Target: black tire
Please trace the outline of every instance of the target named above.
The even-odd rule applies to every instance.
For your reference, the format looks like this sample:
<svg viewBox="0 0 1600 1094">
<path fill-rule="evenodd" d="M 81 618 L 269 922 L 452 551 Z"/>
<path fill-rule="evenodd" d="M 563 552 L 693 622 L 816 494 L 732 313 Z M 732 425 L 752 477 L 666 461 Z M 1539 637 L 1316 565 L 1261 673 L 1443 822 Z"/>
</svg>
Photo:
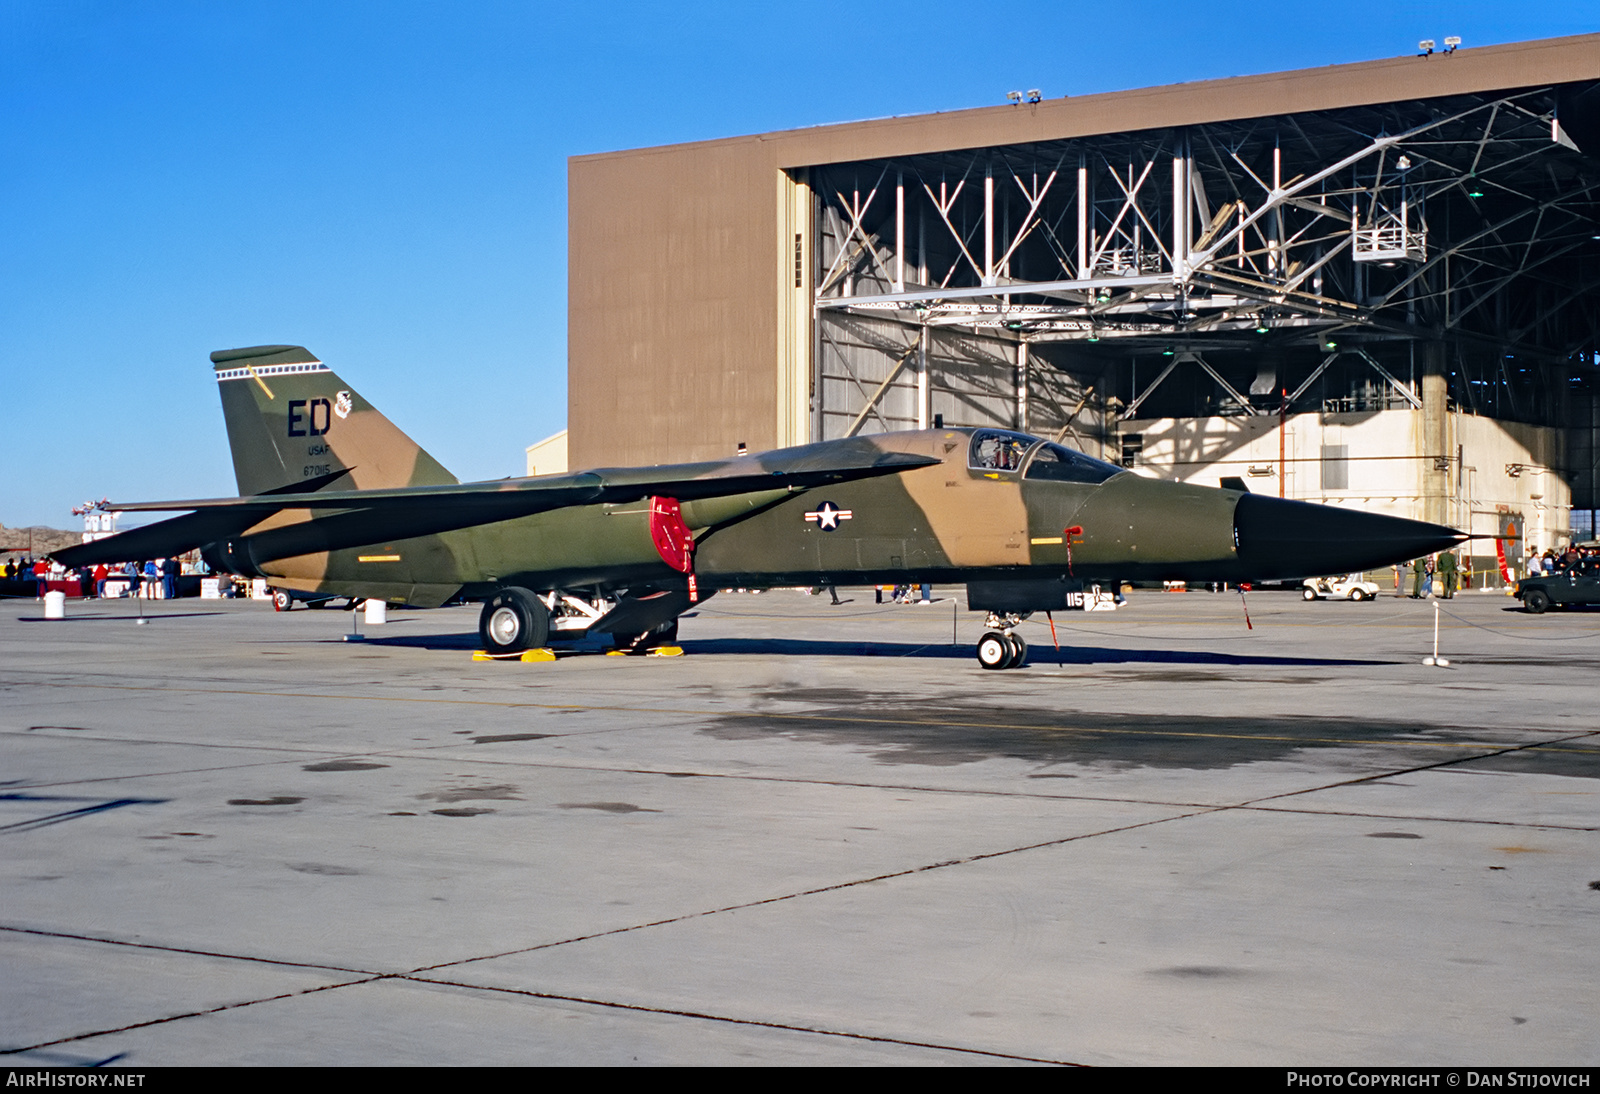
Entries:
<svg viewBox="0 0 1600 1094">
<path fill-rule="evenodd" d="M 1524 593 L 1523 598 L 1525 610 L 1533 614 L 1542 614 L 1550 608 L 1552 604 L 1551 600 L 1547 592 L 1541 589 L 1530 589 Z"/>
<path fill-rule="evenodd" d="M 1025 640 L 1018 634 L 1012 633 L 1005 636 L 1012 648 L 1013 653 L 1005 668 L 1019 668 L 1025 663 L 1028 652 L 1028 646 Z"/>
<path fill-rule="evenodd" d="M 999 632 L 992 631 L 984 634 L 980 639 L 976 648 L 979 663 L 985 670 L 1000 670 L 1009 666 L 1014 650 L 1005 636 Z"/>
<path fill-rule="evenodd" d="M 485 602 L 480 617 L 480 636 L 486 651 L 501 654 L 517 653 L 546 645 L 549 638 L 549 616 L 545 605 L 528 589 L 508 586 L 498 591 Z"/>
<path fill-rule="evenodd" d="M 1367 595 L 1363 589 L 1353 589 L 1350 594 L 1350 600 L 1357 602 L 1361 602 L 1367 600 Z"/>
<path fill-rule="evenodd" d="M 1319 598 L 1317 592 L 1310 587 L 1305 587 L 1303 591 L 1303 599 L 1307 601 L 1314 601 Z"/>
<path fill-rule="evenodd" d="M 293 610 L 294 599 L 286 590 L 274 589 L 272 595 L 272 600 L 275 611 L 282 612 Z"/>
</svg>

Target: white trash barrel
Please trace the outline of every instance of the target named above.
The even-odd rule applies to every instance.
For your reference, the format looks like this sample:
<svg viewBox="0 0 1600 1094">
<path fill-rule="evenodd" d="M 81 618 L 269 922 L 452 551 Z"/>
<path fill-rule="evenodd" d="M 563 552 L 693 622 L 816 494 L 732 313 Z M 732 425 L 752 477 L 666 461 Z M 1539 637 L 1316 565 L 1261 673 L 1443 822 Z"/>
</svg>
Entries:
<svg viewBox="0 0 1600 1094">
<path fill-rule="evenodd" d="M 65 607 L 66 597 L 64 592 L 58 591 L 47 591 L 44 598 L 45 620 L 60 620 L 65 618 Z"/>
<path fill-rule="evenodd" d="M 368 598 L 365 602 L 365 622 L 370 625 L 386 624 L 386 601 L 378 598 Z"/>
</svg>

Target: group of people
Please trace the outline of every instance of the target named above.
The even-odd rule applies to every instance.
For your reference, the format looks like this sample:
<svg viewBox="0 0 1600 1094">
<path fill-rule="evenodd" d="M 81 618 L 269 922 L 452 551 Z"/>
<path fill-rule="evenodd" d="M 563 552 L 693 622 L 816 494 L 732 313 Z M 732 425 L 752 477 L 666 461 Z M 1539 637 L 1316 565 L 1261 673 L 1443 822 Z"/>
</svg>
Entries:
<svg viewBox="0 0 1600 1094">
<path fill-rule="evenodd" d="M 1558 572 L 1580 571 L 1600 566 L 1600 550 L 1592 546 L 1579 546 L 1570 543 L 1564 551 L 1547 549 L 1541 554 L 1535 549 L 1529 551 L 1526 561 L 1526 576 L 1552 575 Z"/>
<path fill-rule="evenodd" d="M 1449 600 L 1463 584 L 1470 584 L 1471 573 L 1464 574 L 1454 552 L 1446 551 L 1435 555 L 1418 558 L 1411 563 L 1412 583 L 1410 597 L 1416 599 L 1428 596 L 1437 580 L 1440 596 Z M 1524 560 L 1524 577 L 1600 569 L 1600 549 L 1590 545 L 1569 544 L 1565 549 L 1547 549 L 1541 553 L 1535 547 L 1529 550 Z"/>
<path fill-rule="evenodd" d="M 110 567 L 104 564 L 72 570 L 55 561 L 44 558 L 34 559 L 25 557 L 8 559 L 0 569 L 0 576 L 9 581 L 32 580 L 36 583 L 36 599 L 43 599 L 52 581 L 78 584 L 79 596 L 105 598 L 107 583 L 118 579 L 127 583 L 123 595 L 153 598 L 175 599 L 178 595 L 178 578 L 181 572 L 181 564 L 177 558 L 122 563 Z"/>
<path fill-rule="evenodd" d="M 1457 590 L 1460 571 L 1457 559 L 1453 552 L 1445 551 L 1435 555 L 1419 557 L 1411 565 L 1413 577 L 1411 599 L 1419 599 L 1429 594 L 1436 580 L 1439 586 L 1439 595 L 1447 600 L 1453 598 Z"/>
</svg>

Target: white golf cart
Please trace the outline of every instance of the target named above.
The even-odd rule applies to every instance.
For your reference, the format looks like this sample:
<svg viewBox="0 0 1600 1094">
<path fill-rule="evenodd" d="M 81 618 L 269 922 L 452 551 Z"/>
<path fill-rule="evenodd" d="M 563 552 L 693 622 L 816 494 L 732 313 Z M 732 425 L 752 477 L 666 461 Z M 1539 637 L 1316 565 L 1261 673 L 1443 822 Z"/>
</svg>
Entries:
<svg viewBox="0 0 1600 1094">
<path fill-rule="evenodd" d="M 1303 598 L 1308 601 L 1323 599 L 1346 599 L 1357 602 L 1377 599 L 1381 588 L 1374 582 L 1363 580 L 1361 573 L 1355 573 L 1337 577 L 1306 578 L 1303 583 Z"/>
</svg>

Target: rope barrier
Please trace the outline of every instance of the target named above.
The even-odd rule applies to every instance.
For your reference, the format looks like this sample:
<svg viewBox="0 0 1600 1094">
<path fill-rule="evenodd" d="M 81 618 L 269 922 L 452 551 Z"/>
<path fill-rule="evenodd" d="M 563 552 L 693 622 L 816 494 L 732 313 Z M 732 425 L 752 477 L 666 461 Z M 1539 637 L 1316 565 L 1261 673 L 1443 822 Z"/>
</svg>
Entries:
<svg viewBox="0 0 1600 1094">
<path fill-rule="evenodd" d="M 1591 631 L 1574 635 L 1555 636 L 1545 635 L 1523 635 L 1504 631 L 1468 620 L 1441 606 L 1439 610 L 1444 614 L 1465 625 L 1502 636 L 1521 640 L 1536 641 L 1570 641 L 1600 636 L 1600 631 Z"/>
</svg>

